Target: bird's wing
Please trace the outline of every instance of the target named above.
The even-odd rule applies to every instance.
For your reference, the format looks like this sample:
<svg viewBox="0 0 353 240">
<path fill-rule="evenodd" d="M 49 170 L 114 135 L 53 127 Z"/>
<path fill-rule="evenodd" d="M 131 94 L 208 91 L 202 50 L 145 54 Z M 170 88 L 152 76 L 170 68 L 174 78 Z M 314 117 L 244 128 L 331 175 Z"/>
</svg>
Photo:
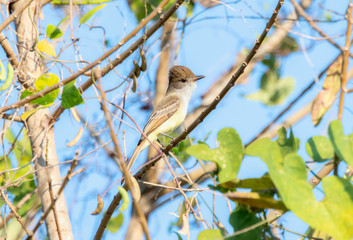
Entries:
<svg viewBox="0 0 353 240">
<path fill-rule="evenodd" d="M 165 97 L 157 106 L 155 110 L 153 111 L 144 128 L 144 132 L 147 136 L 155 130 L 162 124 L 170 118 L 179 108 L 181 103 L 180 104 L 180 99 L 177 97 L 172 95 L 172 96 Z M 145 139 L 142 135 L 141 140 Z"/>
</svg>

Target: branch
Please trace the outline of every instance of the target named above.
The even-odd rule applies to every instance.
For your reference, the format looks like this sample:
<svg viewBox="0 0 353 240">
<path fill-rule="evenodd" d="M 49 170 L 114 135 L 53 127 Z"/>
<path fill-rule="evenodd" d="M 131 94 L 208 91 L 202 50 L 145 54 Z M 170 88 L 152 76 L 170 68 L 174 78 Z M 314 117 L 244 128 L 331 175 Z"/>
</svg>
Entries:
<svg viewBox="0 0 353 240">
<path fill-rule="evenodd" d="M 347 18 L 348 24 L 347 22 L 346 40 L 345 47 L 343 51 L 342 50 L 343 58 L 342 68 L 341 79 L 341 89 L 339 105 L 338 118 L 341 122 L 342 120 L 343 108 L 344 102 L 344 98 L 346 91 L 346 87 L 348 80 L 347 76 L 347 72 L 349 60 L 349 52 L 351 44 L 350 40 L 352 23 L 353 22 L 352 15 L 352 10 L 353 4 L 351 3 L 350 3 L 347 10 Z"/>
<path fill-rule="evenodd" d="M 56 197 L 52 199 L 51 203 L 48 208 L 42 215 L 40 219 L 35 226 L 33 230 L 33 234 L 37 231 L 39 227 L 43 222 L 44 220 L 48 215 L 52 209 L 56 202 L 59 198 L 64 189 L 71 178 L 71 174 L 77 165 L 78 163 L 77 159 L 78 153 L 79 152 L 77 152 L 75 157 L 67 174 L 64 179 L 62 184 L 58 192 Z M 33 235 L 27 235 L 29 236 L 25 239 L 28 240 L 32 239 Z"/>
<path fill-rule="evenodd" d="M 17 67 L 19 63 L 17 59 L 16 55 L 13 49 L 9 43 L 7 39 L 1 31 L 0 34 L 0 44 L 4 50 L 6 55 L 8 58 L 12 66 L 15 68 Z"/>
<path fill-rule="evenodd" d="M 20 7 L 16 8 L 16 10 L 7 18 L 0 24 L 0 33 L 13 21 L 19 16 L 22 12 L 33 0 L 25 0 L 21 5 Z"/>
<path fill-rule="evenodd" d="M 58 88 L 63 86 L 68 83 L 82 75 L 99 64 L 126 43 L 130 39 L 134 36 L 151 20 L 158 14 L 169 1 L 170 0 L 164 0 L 147 18 L 143 19 L 139 25 L 127 36 L 116 45 L 93 62 L 89 64 L 85 67 L 64 80 L 47 88 L 10 105 L 6 106 L 0 108 L 0 113 L 19 107 L 36 99 L 42 97 L 46 94 Z M 179 0 L 166 12 L 165 16 L 161 15 L 160 20 L 155 23 L 149 30 L 146 34 L 141 37 L 129 48 L 120 56 L 119 56 L 110 63 L 105 66 L 102 70 L 102 76 L 103 76 L 112 70 L 116 66 L 125 60 L 129 56 L 144 42 L 156 31 L 162 26 L 165 21 L 171 16 L 184 0 Z M 81 93 L 90 87 L 93 83 L 91 77 L 80 88 Z M 54 116 L 60 111 L 60 107 L 55 111 Z"/>
<path fill-rule="evenodd" d="M 100 78 L 102 77 L 98 75 L 97 80 L 97 81 L 99 85 L 98 86 L 96 85 L 101 94 L 102 101 L 101 104 L 102 109 L 104 113 L 107 124 L 110 130 L 110 136 L 113 142 L 115 148 L 115 152 L 117 153 L 119 160 L 119 166 L 125 178 L 126 184 L 128 189 L 132 194 L 133 192 L 133 188 L 131 180 L 131 175 L 129 171 L 122 155 L 121 152 L 117 138 L 116 134 L 115 133 L 112 121 L 110 116 L 109 111 L 106 105 L 106 101 L 107 101 L 105 93 L 103 89 L 102 88 Z M 151 239 L 148 228 L 146 219 L 143 212 L 142 211 L 138 202 L 135 195 L 131 194 L 132 195 L 134 208 L 137 213 L 139 217 L 140 222 L 144 232 L 147 240 Z M 96 234 L 95 239 L 98 237 Z M 99 72 L 98 74 L 100 73 L 99 69 L 97 72 Z M 98 239 L 102 238 L 100 236 Z"/>
<path fill-rule="evenodd" d="M 329 68 L 341 55 L 341 52 L 336 58 L 331 61 L 331 63 L 322 70 L 317 78 L 312 80 L 312 81 L 306 88 L 302 90 L 302 92 L 285 107 L 272 121 L 251 140 L 246 144 L 244 145 L 247 146 L 253 142 L 261 136 L 263 136 L 273 125 L 276 122 L 287 112 L 307 93 L 316 83 L 326 72 Z"/>
<path fill-rule="evenodd" d="M 333 41 L 331 37 L 330 37 L 321 30 L 311 18 L 309 15 L 307 15 L 303 8 L 294 0 L 290 0 L 293 5 L 297 11 L 299 15 L 303 17 L 313 29 L 317 31 L 317 32 L 334 46 L 343 52 L 345 50 L 335 42 Z M 352 56 L 353 58 L 353 55 Z"/>
<path fill-rule="evenodd" d="M 0 195 L 9 207 L 16 217 L 18 222 L 20 223 L 22 227 L 25 231 L 27 234 L 27 235 L 32 237 L 33 236 L 33 232 L 29 231 L 23 221 L 20 215 L 17 213 L 16 208 L 13 204 L 9 201 L 4 192 L 4 190 L 1 190 L 0 193 Z"/>
</svg>

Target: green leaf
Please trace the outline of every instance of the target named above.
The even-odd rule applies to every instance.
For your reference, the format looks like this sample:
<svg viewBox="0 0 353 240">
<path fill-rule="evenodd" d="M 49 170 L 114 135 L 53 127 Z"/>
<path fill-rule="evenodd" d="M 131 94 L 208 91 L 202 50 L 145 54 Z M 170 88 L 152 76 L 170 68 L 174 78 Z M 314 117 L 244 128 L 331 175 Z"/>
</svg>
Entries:
<svg viewBox="0 0 353 240">
<path fill-rule="evenodd" d="M 56 57 L 55 49 L 53 45 L 46 39 L 42 39 L 44 40 L 39 41 L 36 46 L 37 46 L 37 49 L 41 52 L 53 57 Z"/>
<path fill-rule="evenodd" d="M 263 64 L 269 68 L 267 72 L 262 75 L 260 83 L 260 89 L 256 92 L 251 94 L 243 95 L 245 97 L 252 100 L 260 101 L 266 105 L 270 106 L 275 105 L 281 104 L 285 99 L 292 91 L 294 89 L 295 81 L 292 77 L 280 78 L 279 71 L 279 64 L 274 56 L 270 56 L 270 58 L 263 60 Z"/>
<path fill-rule="evenodd" d="M 5 80 L 6 76 L 5 68 L 2 62 L 0 60 L 0 79 L 1 81 Z"/>
<path fill-rule="evenodd" d="M 59 28 L 59 27 L 63 22 L 69 18 L 69 16 L 64 17 L 61 21 L 60 21 L 56 27 Z M 52 0 L 52 2 L 53 2 L 53 1 Z"/>
<path fill-rule="evenodd" d="M 279 192 L 280 196 L 287 208 L 312 227 L 327 233 L 337 239 L 347 240 L 353 238 L 353 223 L 351 220 L 351 214 L 353 211 L 353 186 L 349 181 L 335 176 L 327 177 L 323 179 L 322 184 L 326 198 L 320 202 L 317 201 L 313 193 L 312 186 L 307 181 L 307 170 L 304 162 L 301 157 L 294 153 L 290 153 L 283 157 L 281 153 L 280 146 L 275 142 L 271 142 L 269 138 L 262 138 L 249 145 L 246 150 L 247 155 L 260 157 L 267 165 L 270 176 Z"/>
<path fill-rule="evenodd" d="M 46 34 L 48 38 L 52 39 L 56 39 L 61 37 L 62 35 L 63 37 L 63 32 L 57 27 L 53 25 L 49 24 L 48 23 L 46 30 Z"/>
<path fill-rule="evenodd" d="M 330 123 L 328 130 L 328 135 L 330 139 L 336 154 L 338 155 L 338 157 L 352 167 L 353 167 L 353 151 L 351 139 L 349 136 L 344 135 L 342 123 L 338 120 L 335 120 Z"/>
<path fill-rule="evenodd" d="M 122 197 L 122 202 L 123 200 L 121 207 L 120 205 L 119 211 L 125 211 L 127 208 L 129 204 L 129 197 L 127 191 L 122 187 L 118 187 L 119 193 L 120 193 Z"/>
<path fill-rule="evenodd" d="M 13 81 L 14 77 L 14 73 L 12 65 L 9 63 L 8 62 L 7 68 L 8 74 L 4 84 L 0 87 L 0 91 L 4 91 L 5 90 L 9 87 L 10 87 L 10 86 Z"/>
<path fill-rule="evenodd" d="M 282 201 L 278 201 L 273 198 L 274 197 L 268 197 L 264 196 L 263 192 L 262 194 L 255 192 L 230 192 L 223 195 L 228 199 L 228 198 L 235 202 L 252 207 L 252 208 L 265 209 L 271 208 L 272 209 L 288 210 L 284 205 Z"/>
<path fill-rule="evenodd" d="M 223 183 L 217 186 L 230 189 L 240 188 L 244 188 L 251 189 L 257 191 L 261 190 L 272 189 L 275 187 L 270 177 L 266 175 L 260 178 L 256 178 L 242 179 L 244 180 L 237 179 L 227 182 Z"/>
<path fill-rule="evenodd" d="M 56 84 L 59 83 L 59 77 L 56 75 L 52 73 L 46 73 L 42 75 L 34 82 L 35 89 L 37 90 L 31 89 L 26 89 L 26 90 L 22 92 L 20 99 L 33 95 L 35 93 L 45 89 L 46 88 Z M 58 97 L 59 89 L 56 89 L 46 94 L 42 97 L 31 101 L 32 104 L 45 105 L 46 105 L 54 103 L 55 99 Z"/>
<path fill-rule="evenodd" d="M 251 226 L 260 222 L 262 220 L 258 218 L 254 212 L 249 211 L 242 207 L 238 208 L 230 214 L 229 221 L 229 222 L 232 226 L 235 232 Z M 257 239 L 261 239 L 262 233 L 261 227 L 260 226 L 256 228 L 241 234 L 232 237 L 232 240 L 240 240 Z"/>
<path fill-rule="evenodd" d="M 123 223 L 124 217 L 122 213 L 120 212 L 116 217 L 112 217 L 109 221 L 107 225 L 107 230 L 111 232 L 111 233 L 115 233 L 119 230 Z"/>
<path fill-rule="evenodd" d="M 334 156 L 334 149 L 329 139 L 323 136 L 314 136 L 309 139 L 306 144 L 306 150 L 309 156 L 315 161 L 320 162 L 328 160 L 333 158 Z"/>
<path fill-rule="evenodd" d="M 104 4 L 100 5 L 92 9 L 82 16 L 80 20 L 79 21 L 79 25 L 81 25 L 88 21 L 96 12 L 106 6 L 108 4 Z"/>
<path fill-rule="evenodd" d="M 216 162 L 219 171 L 218 176 L 219 182 L 222 183 L 229 181 L 236 178 L 238 172 L 243 158 L 244 152 L 244 148 L 240 137 L 234 129 L 230 128 L 224 128 L 218 132 L 217 137 L 219 143 L 219 147 L 215 149 L 210 149 L 207 144 L 202 144 L 194 145 L 188 148 L 186 152 L 196 158 L 208 161 Z"/>
<path fill-rule="evenodd" d="M 61 106 L 65 109 L 67 109 L 83 103 L 84 103 L 81 94 L 77 88 L 75 86 L 75 79 L 64 86 L 62 94 L 62 101 Z"/>
<path fill-rule="evenodd" d="M 283 157 L 290 153 L 295 153 L 297 152 L 299 148 L 300 141 L 299 139 L 294 137 L 292 130 L 291 128 L 290 133 L 290 135 L 288 139 L 287 136 L 287 132 L 285 128 L 283 126 L 282 128 L 278 130 L 278 137 L 277 141 L 276 141 L 280 148 L 281 153 Z"/>
<path fill-rule="evenodd" d="M 199 233 L 197 240 L 222 240 L 224 239 L 220 230 L 218 229 L 213 229 L 209 230 L 205 230 Z"/>
</svg>

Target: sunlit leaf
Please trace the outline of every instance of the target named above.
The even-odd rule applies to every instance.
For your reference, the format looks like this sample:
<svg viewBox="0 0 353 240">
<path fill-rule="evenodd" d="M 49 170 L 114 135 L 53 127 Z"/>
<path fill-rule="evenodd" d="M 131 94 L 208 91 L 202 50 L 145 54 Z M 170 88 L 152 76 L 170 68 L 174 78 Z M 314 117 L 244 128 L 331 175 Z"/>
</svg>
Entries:
<svg viewBox="0 0 353 240">
<path fill-rule="evenodd" d="M 115 233 L 119 230 L 123 223 L 124 219 L 124 217 L 122 213 L 120 212 L 116 217 L 112 217 L 109 221 L 107 225 L 107 230 L 111 232 L 111 233 Z"/>
<path fill-rule="evenodd" d="M 320 122 L 325 113 L 330 109 L 335 100 L 338 93 L 340 89 L 341 83 L 340 76 L 342 65 L 342 57 L 339 57 L 330 67 L 327 72 L 327 74 L 323 86 L 323 90 L 320 91 L 313 101 L 311 109 L 312 122 L 316 127 Z"/>
<path fill-rule="evenodd" d="M 7 69 L 7 77 L 3 85 L 0 87 L 0 91 L 4 91 L 5 90 L 9 87 L 10 87 L 11 83 L 13 82 L 14 76 L 14 71 L 12 65 L 9 63 L 8 62 Z"/>
<path fill-rule="evenodd" d="M 53 57 L 56 57 L 55 49 L 53 45 L 46 39 L 44 39 L 40 41 L 37 44 L 37 49 L 41 52 Z"/>
<path fill-rule="evenodd" d="M 35 108 L 31 110 L 25 112 L 20 115 L 22 116 L 20 116 L 23 121 L 25 120 L 33 114 L 39 110 L 42 109 L 49 107 L 53 104 L 51 103 L 49 104 L 38 107 Z"/>
<path fill-rule="evenodd" d="M 208 230 L 204 230 L 200 232 L 197 238 L 197 240 L 223 240 L 224 238 L 222 234 L 221 230 L 217 229 L 212 229 Z"/>
<path fill-rule="evenodd" d="M 272 189 L 275 187 L 270 177 L 266 175 L 259 178 L 254 178 L 242 179 L 237 179 L 227 182 L 223 183 L 217 186 L 230 189 L 240 188 L 244 188 L 251 189 L 256 191 L 261 190 Z"/>
<path fill-rule="evenodd" d="M 315 161 L 320 162 L 328 160 L 333 158 L 334 156 L 334 149 L 329 139 L 323 136 L 313 136 L 307 141 L 306 146 L 306 150 L 309 156 Z"/>
<path fill-rule="evenodd" d="M 335 120 L 330 123 L 328 131 L 328 135 L 330 139 L 336 154 L 337 154 L 340 159 L 345 161 L 346 163 L 352 167 L 353 167 L 353 151 L 352 144 L 350 136 L 346 136 L 343 131 L 343 127 L 341 122 L 339 120 Z"/>
<path fill-rule="evenodd" d="M 248 192 L 250 193 L 242 192 L 232 192 L 224 194 L 225 196 L 233 201 L 237 202 L 241 204 L 257 208 L 264 209 L 273 209 L 288 210 L 285 206 L 282 201 L 278 201 L 272 198 L 268 197 L 261 196 L 259 193 L 255 192 Z"/>
<path fill-rule="evenodd" d="M 53 85 L 59 83 L 59 77 L 56 75 L 52 73 L 46 73 L 42 75 L 34 82 L 35 89 L 27 89 L 23 91 L 20 98 L 22 99 L 33 94 Z M 59 90 L 60 89 L 56 89 L 52 91 L 37 99 L 31 101 L 32 104 L 45 105 L 52 104 L 58 96 Z"/>
<path fill-rule="evenodd" d="M 323 178 L 322 185 L 325 195 L 325 200 L 318 202 L 314 196 L 312 186 L 307 181 L 307 170 L 304 162 L 300 156 L 295 153 L 290 153 L 283 157 L 280 150 L 280 146 L 275 142 L 271 142 L 270 138 L 262 138 L 250 144 L 245 151 L 247 155 L 260 157 L 267 165 L 271 179 L 272 179 L 285 205 L 289 209 L 300 218 L 314 228 L 327 233 L 337 239 L 347 240 L 353 238 L 353 224 L 350 213 L 353 212 L 353 187 L 351 183 L 344 179 L 334 176 Z"/>
<path fill-rule="evenodd" d="M 52 39 L 61 38 L 59 37 L 63 36 L 63 34 L 61 30 L 57 27 L 53 25 L 49 24 L 48 23 L 46 30 L 46 34 L 48 38 Z"/>
<path fill-rule="evenodd" d="M 119 211 L 125 211 L 127 208 L 129 204 L 129 197 L 127 191 L 122 187 L 118 187 L 119 193 L 121 194 L 122 198 L 122 204 L 119 209 Z"/>
<path fill-rule="evenodd" d="M 1 60 L 0 62 L 0 79 L 1 81 L 5 80 L 6 76 L 5 68 Z"/>
<path fill-rule="evenodd" d="M 104 4 L 100 5 L 90 10 L 84 15 L 83 15 L 79 21 L 79 25 L 81 25 L 88 21 L 95 13 L 107 5 L 108 4 Z"/>
<path fill-rule="evenodd" d="M 240 137 L 234 129 L 230 128 L 224 128 L 217 133 L 217 138 L 219 143 L 219 147 L 215 149 L 210 149 L 208 145 L 204 144 L 200 144 L 191 146 L 186 150 L 187 153 L 199 159 L 215 162 L 218 168 L 218 174 L 219 182 L 222 183 L 235 179 L 239 170 L 241 162 L 243 158 L 244 150 L 242 142 Z"/>
<path fill-rule="evenodd" d="M 62 94 L 62 101 L 61 106 L 65 109 L 67 109 L 83 103 L 84 103 L 83 99 L 80 92 L 79 91 L 75 86 L 75 79 L 64 86 Z"/>
</svg>

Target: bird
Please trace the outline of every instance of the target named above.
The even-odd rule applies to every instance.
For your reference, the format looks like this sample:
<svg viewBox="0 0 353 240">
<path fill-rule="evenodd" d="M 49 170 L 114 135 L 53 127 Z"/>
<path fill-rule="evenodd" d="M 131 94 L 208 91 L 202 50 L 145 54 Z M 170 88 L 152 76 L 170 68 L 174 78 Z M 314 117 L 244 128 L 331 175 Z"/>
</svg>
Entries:
<svg viewBox="0 0 353 240">
<path fill-rule="evenodd" d="M 178 65 L 170 68 L 168 77 L 169 81 L 168 87 L 165 95 L 158 105 L 154 109 L 146 123 L 139 141 L 130 159 L 127 164 L 127 169 L 130 170 L 141 151 L 150 145 L 150 143 L 145 137 L 146 135 L 152 143 L 157 140 L 159 134 L 165 134 L 171 132 L 179 126 L 184 120 L 187 114 L 188 105 L 192 95 L 197 85 L 197 81 L 205 77 L 206 76 L 200 75 L 196 76 L 190 69 L 184 66 L 178 66 Z"/>
</svg>

